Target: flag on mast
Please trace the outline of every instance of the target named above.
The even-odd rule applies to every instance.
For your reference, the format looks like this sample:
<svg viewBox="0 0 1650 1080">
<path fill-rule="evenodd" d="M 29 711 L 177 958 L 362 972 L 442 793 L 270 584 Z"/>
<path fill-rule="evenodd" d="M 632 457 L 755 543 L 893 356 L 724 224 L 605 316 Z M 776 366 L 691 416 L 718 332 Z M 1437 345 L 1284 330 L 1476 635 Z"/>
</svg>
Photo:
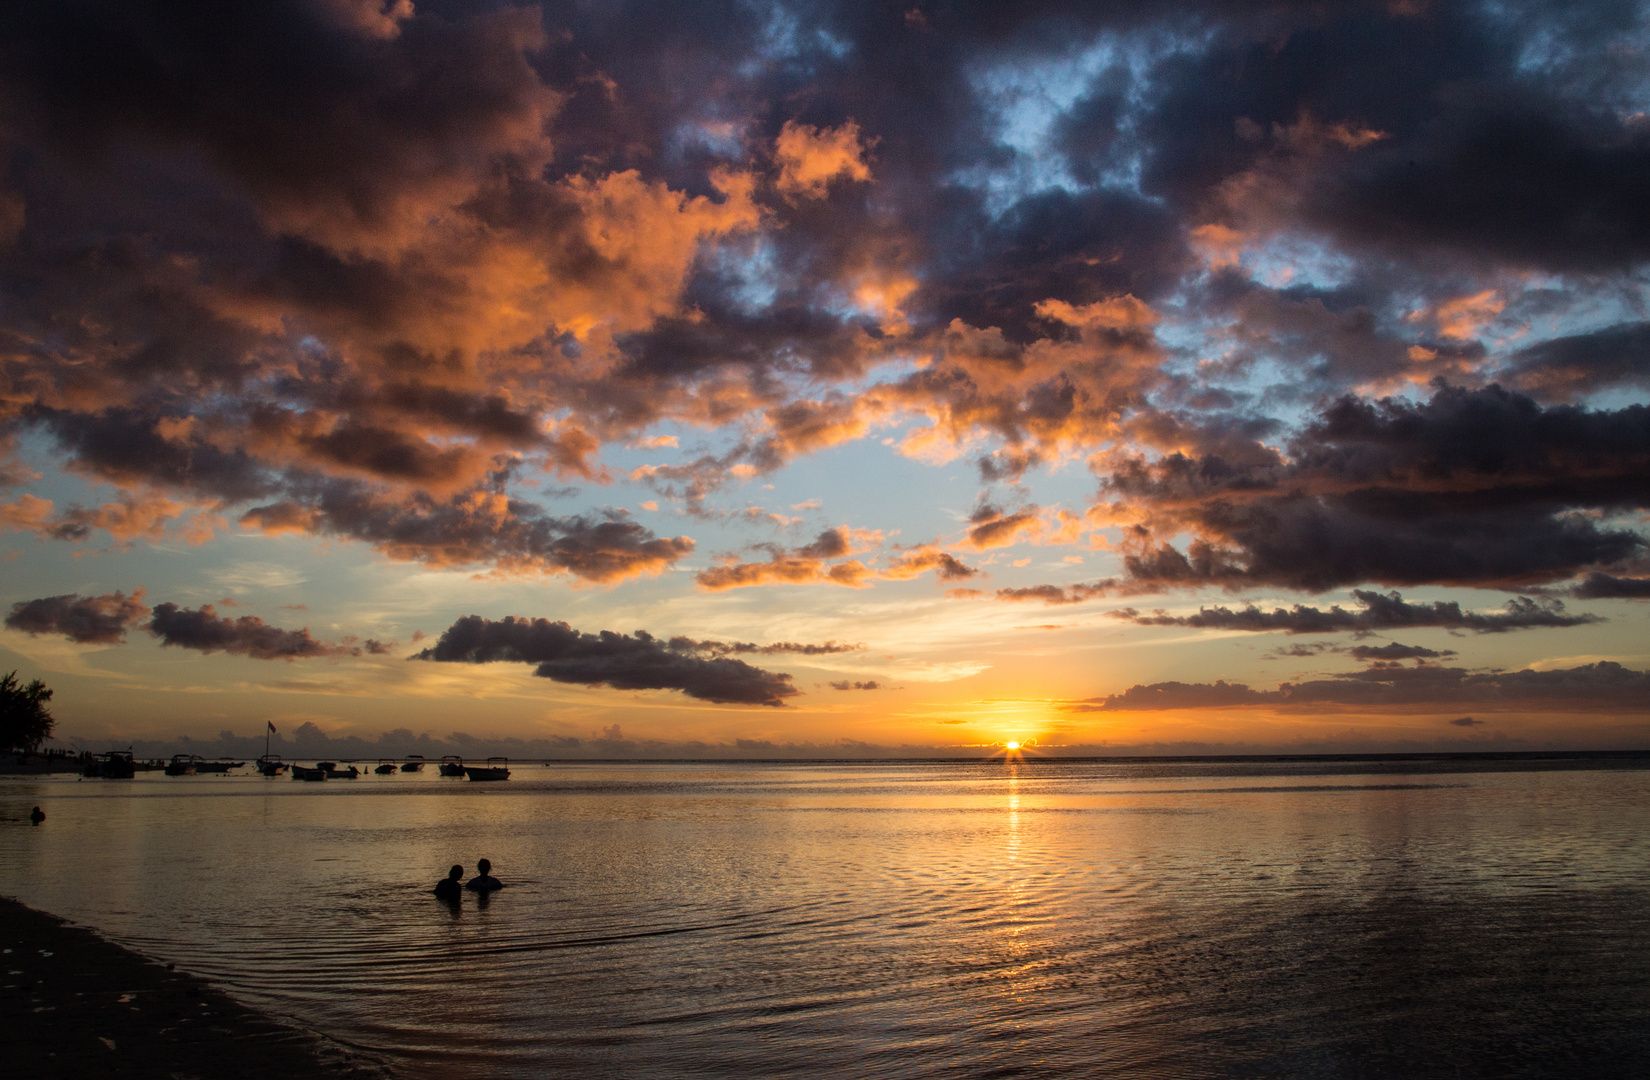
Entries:
<svg viewBox="0 0 1650 1080">
<path fill-rule="evenodd" d="M 269 732 L 274 733 L 278 733 L 278 730 L 272 722 L 266 721 L 267 727 Z"/>
</svg>

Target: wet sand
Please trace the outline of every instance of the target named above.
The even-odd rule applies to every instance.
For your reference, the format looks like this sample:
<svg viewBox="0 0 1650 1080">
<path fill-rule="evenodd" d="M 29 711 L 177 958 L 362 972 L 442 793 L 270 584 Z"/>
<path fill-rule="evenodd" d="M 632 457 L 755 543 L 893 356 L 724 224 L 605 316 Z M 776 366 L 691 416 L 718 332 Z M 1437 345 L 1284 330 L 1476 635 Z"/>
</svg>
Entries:
<svg viewBox="0 0 1650 1080">
<path fill-rule="evenodd" d="M 391 1074 L 377 1063 L 305 1031 L 250 1010 L 204 982 L 107 941 L 93 932 L 0 896 L 0 1029 L 5 1031 L 3 1059 L 9 1075 L 42 1078 L 105 1076 L 172 1080 L 238 1078 L 248 1080 L 318 1076 L 385 1079 Z"/>
</svg>

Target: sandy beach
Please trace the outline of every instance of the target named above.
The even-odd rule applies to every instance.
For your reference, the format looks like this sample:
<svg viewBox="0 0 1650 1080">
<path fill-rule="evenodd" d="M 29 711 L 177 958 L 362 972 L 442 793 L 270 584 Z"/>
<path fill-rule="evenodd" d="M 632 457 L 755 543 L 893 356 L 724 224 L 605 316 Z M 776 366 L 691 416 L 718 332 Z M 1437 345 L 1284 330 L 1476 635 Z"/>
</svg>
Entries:
<svg viewBox="0 0 1650 1080">
<path fill-rule="evenodd" d="M 185 1078 L 269 1078 L 319 1075 L 382 1079 L 391 1076 L 383 1067 L 315 1035 L 248 1009 L 202 981 L 107 941 L 94 932 L 0 896 L 0 941 L 5 979 L 0 985 L 0 1019 L 7 1033 L 6 1062 L 13 1075 L 41 1078 L 103 1076 L 181 1080 Z"/>
</svg>

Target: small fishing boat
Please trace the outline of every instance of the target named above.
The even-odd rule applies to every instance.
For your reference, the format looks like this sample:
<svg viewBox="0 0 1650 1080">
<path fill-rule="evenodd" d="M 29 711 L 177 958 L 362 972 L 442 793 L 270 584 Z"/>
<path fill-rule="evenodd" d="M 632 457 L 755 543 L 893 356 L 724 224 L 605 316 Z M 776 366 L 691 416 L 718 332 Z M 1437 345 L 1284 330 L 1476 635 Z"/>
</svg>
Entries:
<svg viewBox="0 0 1650 1080">
<path fill-rule="evenodd" d="M 486 766 L 482 767 L 469 766 L 464 768 L 464 772 L 470 781 L 500 781 L 509 779 L 508 759 L 504 757 L 488 757 Z"/>
<path fill-rule="evenodd" d="M 82 775 L 86 777 L 121 779 L 135 778 L 136 766 L 133 755 L 130 751 L 110 751 L 98 754 L 86 762 Z"/>
<path fill-rule="evenodd" d="M 456 755 L 444 755 L 441 760 L 438 767 L 439 774 L 444 777 L 462 778 L 465 774 L 465 769 L 462 758 Z"/>
<path fill-rule="evenodd" d="M 310 768 L 294 765 L 291 768 L 292 779 L 296 781 L 325 781 L 328 777 L 327 771 L 321 767 Z"/>
<path fill-rule="evenodd" d="M 376 775 L 392 775 L 399 770 L 396 762 L 386 759 L 382 759 L 378 765 L 373 770 Z"/>
<path fill-rule="evenodd" d="M 413 773 L 420 772 L 426 760 L 420 755 L 408 755 L 400 765 L 400 771 L 406 773 Z"/>
<path fill-rule="evenodd" d="M 317 768 L 325 772 L 328 779 L 356 779 L 360 774 L 360 770 L 352 764 L 346 769 L 339 769 L 336 763 L 328 761 L 317 762 Z"/>
<path fill-rule="evenodd" d="M 270 753 L 270 739 L 275 730 L 273 722 L 266 722 L 266 747 L 265 754 L 257 759 L 255 766 L 258 772 L 269 779 L 277 776 L 289 767 L 282 761 L 281 755 L 274 755 Z"/>
<path fill-rule="evenodd" d="M 221 759 L 214 761 L 207 761 L 197 758 L 195 764 L 195 772 L 200 773 L 226 773 L 233 769 L 245 766 L 245 761 L 232 761 Z"/>
<path fill-rule="evenodd" d="M 164 768 L 165 775 L 174 777 L 179 776 L 195 775 L 202 760 L 199 756 L 188 754 L 175 754 Z"/>
</svg>

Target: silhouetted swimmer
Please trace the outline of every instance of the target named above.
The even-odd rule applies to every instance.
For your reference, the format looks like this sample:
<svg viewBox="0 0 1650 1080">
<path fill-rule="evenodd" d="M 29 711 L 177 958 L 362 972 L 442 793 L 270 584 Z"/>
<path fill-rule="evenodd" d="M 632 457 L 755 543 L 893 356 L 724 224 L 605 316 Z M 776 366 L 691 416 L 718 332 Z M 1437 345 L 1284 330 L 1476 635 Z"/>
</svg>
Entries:
<svg viewBox="0 0 1650 1080">
<path fill-rule="evenodd" d="M 478 874 L 465 883 L 464 888 L 468 890 L 484 893 L 488 893 L 504 888 L 503 883 L 490 875 L 491 864 L 489 860 L 484 858 L 479 860 L 477 866 Z"/>
<path fill-rule="evenodd" d="M 31 824 L 38 825 L 44 821 L 46 816 L 39 806 L 34 806 L 30 815 Z"/>
<path fill-rule="evenodd" d="M 437 883 L 433 891 L 439 899 L 451 901 L 460 900 L 462 887 L 460 883 L 464 871 L 461 865 L 456 864 L 451 867 L 447 878 Z"/>
</svg>

